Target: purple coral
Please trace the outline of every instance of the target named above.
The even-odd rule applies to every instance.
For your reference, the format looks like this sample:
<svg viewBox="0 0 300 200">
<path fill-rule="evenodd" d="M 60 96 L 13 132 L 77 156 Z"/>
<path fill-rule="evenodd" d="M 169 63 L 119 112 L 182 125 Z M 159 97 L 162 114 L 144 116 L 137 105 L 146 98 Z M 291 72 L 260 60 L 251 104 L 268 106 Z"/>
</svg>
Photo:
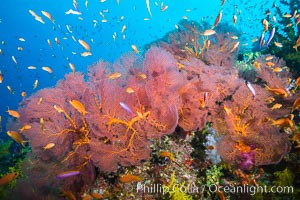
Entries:
<svg viewBox="0 0 300 200">
<path fill-rule="evenodd" d="M 244 170 L 248 170 L 251 169 L 254 164 L 254 160 L 255 152 L 253 151 L 249 151 L 251 152 L 242 152 L 240 156 L 241 160 L 240 167 L 240 169 Z"/>
</svg>

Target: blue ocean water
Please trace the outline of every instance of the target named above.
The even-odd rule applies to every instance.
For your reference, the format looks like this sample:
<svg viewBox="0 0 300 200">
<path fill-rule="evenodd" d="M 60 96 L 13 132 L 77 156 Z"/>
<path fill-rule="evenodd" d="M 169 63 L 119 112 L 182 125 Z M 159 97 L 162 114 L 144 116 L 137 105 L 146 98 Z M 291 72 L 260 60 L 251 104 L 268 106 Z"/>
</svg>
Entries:
<svg viewBox="0 0 300 200">
<path fill-rule="evenodd" d="M 0 48 L 2 52 L 0 56 L 0 69 L 3 75 L 3 81 L 0 85 L 0 110 L 2 130 L 4 131 L 8 115 L 6 109 L 17 109 L 19 103 L 22 99 L 21 92 L 25 91 L 28 96 L 42 88 L 54 86 L 57 80 L 61 79 L 65 73 L 70 73 L 69 62 L 73 63 L 78 71 L 85 72 L 88 66 L 96 62 L 100 59 L 112 61 L 119 57 L 122 53 L 132 51 L 131 45 L 135 44 L 141 51 L 144 45 L 161 37 L 166 33 L 175 29 L 175 25 L 186 16 L 186 20 L 194 20 L 198 22 L 205 20 L 212 24 L 221 10 L 223 14 L 222 22 L 232 23 L 232 15 L 238 16 L 236 28 L 244 32 L 243 36 L 250 44 L 244 48 L 251 48 L 251 39 L 260 35 L 261 31 L 261 20 L 264 16 L 266 8 L 271 8 L 276 1 L 246 1 L 238 0 L 225 2 L 221 7 L 221 0 L 201 1 L 192 0 L 188 1 L 181 0 L 149 1 L 152 17 L 148 11 L 144 0 L 120 0 L 118 5 L 116 0 L 99 1 L 77 0 L 78 8 L 82 15 L 64 14 L 70 9 L 75 10 L 72 0 L 61 1 L 57 0 L 12 0 L 2 2 L 0 10 L 0 42 Z M 85 50 L 79 43 L 74 41 L 72 37 L 77 40 L 82 39 L 90 44 L 92 55 L 87 57 L 79 56 Z M 43 19 L 45 24 L 38 22 L 28 11 L 33 11 Z M 41 10 L 49 12 L 55 21 L 53 23 L 42 14 Z M 50 74 L 42 70 L 42 66 L 49 66 L 54 72 Z M 38 80 L 38 87 L 33 90 L 33 83 Z M 29 70 L 27 66 L 35 66 L 37 70 Z M 162 6 L 169 6 L 165 11 L 161 11 Z M 126 24 L 126 30 L 121 34 L 121 29 Z M 6 87 L 11 86 L 13 94 Z M 51 48 L 47 43 L 48 38 L 51 43 Z M 55 42 L 56 37 L 59 41 L 59 46 Z M 16 59 L 17 63 L 13 62 L 12 55 Z M 19 38 L 25 38 L 23 43 Z M 104 18 L 108 22 L 101 22 Z M 24 49 L 19 52 L 18 47 Z M 66 26 L 71 27 L 69 32 Z M 115 41 L 112 37 L 116 35 Z"/>
</svg>

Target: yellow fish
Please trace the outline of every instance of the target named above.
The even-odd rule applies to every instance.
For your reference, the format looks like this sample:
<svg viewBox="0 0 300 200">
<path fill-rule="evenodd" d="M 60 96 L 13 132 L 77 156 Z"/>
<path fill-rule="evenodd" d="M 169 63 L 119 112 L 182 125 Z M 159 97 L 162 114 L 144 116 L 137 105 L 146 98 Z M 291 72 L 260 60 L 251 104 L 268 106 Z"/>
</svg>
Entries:
<svg viewBox="0 0 300 200">
<path fill-rule="evenodd" d="M 33 89 L 37 89 L 36 88 L 38 85 L 38 80 L 35 80 L 34 84 L 33 85 Z"/>
<path fill-rule="evenodd" d="M 126 92 L 129 93 L 134 93 L 134 90 L 132 88 L 128 87 L 127 89 L 126 87 Z"/>
<path fill-rule="evenodd" d="M 85 52 L 81 53 L 82 58 L 83 57 L 86 57 L 92 55 L 92 53 L 90 52 Z"/>
<path fill-rule="evenodd" d="M 132 50 L 136 53 L 137 53 L 138 55 L 139 51 L 136 45 L 132 44 L 134 45 L 131 45 Z"/>
<path fill-rule="evenodd" d="M 43 134 L 45 130 L 45 123 L 44 118 L 40 118 L 40 128 L 42 131 Z"/>
<path fill-rule="evenodd" d="M 292 107 L 292 111 L 290 112 L 292 112 L 300 107 L 300 98 L 297 98 L 294 102 Z"/>
<path fill-rule="evenodd" d="M 271 93 L 275 95 L 284 97 L 285 99 L 288 95 L 288 94 L 286 90 L 279 88 L 271 88 L 266 85 L 265 85 L 267 90 Z"/>
<path fill-rule="evenodd" d="M 75 73 L 75 68 L 74 64 L 70 63 L 69 62 L 69 66 L 73 73 Z"/>
<path fill-rule="evenodd" d="M 294 125 L 293 121 L 289 118 L 279 118 L 281 119 L 273 120 L 272 125 L 274 125 L 282 128 L 286 127 L 293 128 L 294 126 Z"/>
<path fill-rule="evenodd" d="M 0 72 L 0 83 L 4 82 L 3 81 L 3 75 L 1 71 Z"/>
<path fill-rule="evenodd" d="M 18 175 L 18 174 L 17 172 L 13 172 L 11 173 L 10 173 L 1 177 L 0 180 L 0 186 L 6 185 L 7 184 L 15 179 Z"/>
<path fill-rule="evenodd" d="M 90 46 L 84 41 L 80 39 L 78 41 L 82 47 L 83 46 L 87 51 L 90 51 Z"/>
<path fill-rule="evenodd" d="M 44 151 L 50 149 L 54 147 L 56 145 L 53 143 L 49 143 L 43 147 Z"/>
<path fill-rule="evenodd" d="M 53 71 L 50 67 L 46 66 L 43 66 L 42 69 L 47 72 L 51 74 L 52 72 L 53 74 Z"/>
<path fill-rule="evenodd" d="M 60 113 L 61 113 L 65 112 L 62 108 L 56 105 L 53 106 L 56 111 Z"/>
<path fill-rule="evenodd" d="M 20 114 L 16 111 L 14 110 L 10 110 L 8 109 L 7 111 L 9 115 L 15 117 L 16 118 L 20 118 Z"/>
<path fill-rule="evenodd" d="M 211 29 L 206 30 L 204 31 L 203 36 L 209 36 L 217 33 L 213 30 Z"/>
<path fill-rule="evenodd" d="M 18 130 L 22 133 L 23 131 L 31 129 L 31 126 L 29 125 L 25 125 Z"/>
<path fill-rule="evenodd" d="M 80 113 L 84 116 L 84 115 L 88 113 L 85 109 L 84 105 L 79 101 L 77 100 L 70 100 L 69 103 Z"/>
<path fill-rule="evenodd" d="M 53 23 L 55 22 L 55 21 L 51 15 L 51 14 L 47 12 L 42 10 L 41 13 L 46 17 Z"/>
<path fill-rule="evenodd" d="M 121 77 L 121 73 L 117 72 L 115 72 L 111 74 L 108 76 L 108 78 L 114 80 L 112 79 L 116 79 L 120 77 Z"/>
<path fill-rule="evenodd" d="M 273 105 L 271 109 L 271 110 L 280 109 L 282 106 L 282 104 L 277 103 Z"/>
<path fill-rule="evenodd" d="M 24 147 L 25 147 L 25 144 L 24 143 L 29 141 L 24 141 L 22 137 L 18 132 L 14 131 L 12 131 L 8 130 L 7 133 L 8 136 L 10 137 L 16 142 L 20 144 Z"/>
<path fill-rule="evenodd" d="M 33 70 L 37 68 L 34 66 L 28 66 L 28 69 Z"/>
<path fill-rule="evenodd" d="M 141 177 L 135 175 L 127 174 L 128 175 L 124 175 L 119 178 L 119 180 L 122 184 L 123 183 L 138 182 L 142 180 Z"/>
<path fill-rule="evenodd" d="M 8 85 L 7 88 L 11 94 L 14 94 L 14 92 L 12 88 L 10 88 L 12 87 Z"/>
</svg>

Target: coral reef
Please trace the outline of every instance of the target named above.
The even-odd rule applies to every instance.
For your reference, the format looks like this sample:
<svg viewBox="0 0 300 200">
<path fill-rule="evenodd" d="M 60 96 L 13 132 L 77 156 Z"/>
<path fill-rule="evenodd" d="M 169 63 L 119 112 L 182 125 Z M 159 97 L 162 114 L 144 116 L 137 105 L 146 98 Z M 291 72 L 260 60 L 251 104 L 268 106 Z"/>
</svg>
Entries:
<svg viewBox="0 0 300 200">
<path fill-rule="evenodd" d="M 238 69 L 233 67 L 238 53 L 238 43 L 230 37 L 238 34 L 234 29 L 220 24 L 216 30 L 218 34 L 210 36 L 203 36 L 204 28 L 195 22 L 180 22 L 179 29 L 169 33 L 162 40 L 154 42 L 142 56 L 131 53 L 124 55 L 112 64 L 101 60 L 89 68 L 87 77 L 80 73 L 67 74 L 64 80 L 59 81 L 55 87 L 41 90 L 22 102 L 19 109 L 20 117 L 18 127 L 26 124 L 32 126 L 24 135 L 29 141 L 33 150 L 24 166 L 25 174 L 31 174 L 28 178 L 20 181 L 21 184 L 31 184 L 28 196 L 44 196 L 50 199 L 61 194 L 73 193 L 76 197 L 82 196 L 101 174 L 107 174 L 120 171 L 124 167 L 138 167 L 151 158 L 151 146 L 156 140 L 176 132 L 185 136 L 199 134 L 204 128 L 207 134 L 200 138 L 202 150 L 201 155 L 205 161 L 205 154 L 210 158 L 200 165 L 219 163 L 218 153 L 224 162 L 233 167 L 247 171 L 257 166 L 279 163 L 291 148 L 287 133 L 295 130 L 290 108 L 296 95 L 290 94 L 288 78 L 290 75 L 287 70 L 279 72 L 268 66 L 265 57 L 257 57 L 255 61 L 260 62 L 260 67 L 252 69 L 256 78 L 249 82 L 240 77 Z M 183 158 L 181 163 L 177 163 L 176 157 L 190 157 L 183 152 L 174 155 L 160 148 L 152 159 L 162 164 L 170 162 L 186 168 L 193 167 L 189 162 L 198 162 L 190 158 Z M 76 171 L 76 175 L 64 178 L 57 178 L 59 174 Z M 283 68 L 284 62 L 274 56 L 272 62 Z M 184 195 L 175 191 L 171 196 Z M 276 103 L 283 106 L 273 110 Z M 212 135 L 208 134 L 207 124 L 211 124 L 209 131 Z M 218 173 L 218 182 L 222 173 Z M 189 199 L 189 195 L 183 198 Z"/>
</svg>

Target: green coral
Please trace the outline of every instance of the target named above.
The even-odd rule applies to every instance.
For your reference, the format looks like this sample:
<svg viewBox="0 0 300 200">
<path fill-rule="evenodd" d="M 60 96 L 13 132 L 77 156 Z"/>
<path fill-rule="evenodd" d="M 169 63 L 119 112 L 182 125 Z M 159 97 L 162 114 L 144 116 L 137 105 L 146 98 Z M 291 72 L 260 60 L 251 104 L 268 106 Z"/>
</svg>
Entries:
<svg viewBox="0 0 300 200">
<path fill-rule="evenodd" d="M 22 176 L 23 175 L 21 167 L 22 167 L 23 159 L 19 158 L 13 167 L 8 167 L 8 169 L 6 173 L 5 174 L 1 174 L 0 177 L 2 177 L 10 173 L 16 172 L 17 174 L 18 172 L 18 176 L 17 178 Z M 15 179 L 5 185 L 1 187 L 0 188 L 0 199 L 5 199 L 5 198 L 11 190 L 15 187 L 17 183 L 17 179 Z"/>
<path fill-rule="evenodd" d="M 291 23 L 291 19 L 289 18 L 282 17 L 278 17 L 277 21 L 279 22 L 274 25 L 276 29 L 276 33 L 274 36 L 273 41 L 280 42 L 283 46 L 282 48 L 278 48 L 272 41 L 268 47 L 263 50 L 267 53 L 270 53 L 285 60 L 288 67 L 290 67 L 293 72 L 297 73 L 296 76 L 300 74 L 299 64 L 300 66 L 300 53 L 293 48 L 297 40 L 300 30 L 300 26 L 285 26 Z M 300 5 L 299 0 L 290 0 L 290 2 L 281 0 L 280 3 L 284 5 L 291 11 L 300 10 Z M 285 8 L 281 6 L 276 6 L 275 11 L 278 16 L 283 16 L 285 13 Z M 270 14 L 267 18 L 268 21 L 271 21 Z M 273 28 L 272 26 L 268 28 Z"/>
<path fill-rule="evenodd" d="M 290 170 L 287 168 L 282 171 L 278 171 L 274 173 L 274 174 L 276 178 L 276 179 L 273 183 L 278 186 L 289 186 L 293 184 L 294 179 L 294 175 L 291 170 Z"/>
<path fill-rule="evenodd" d="M 0 160 L 4 160 L 5 158 L 6 157 L 10 155 L 10 153 L 9 149 L 12 143 L 13 143 L 12 140 L 8 140 L 6 141 L 0 140 Z"/>
<path fill-rule="evenodd" d="M 236 62 L 234 67 L 238 70 L 239 74 L 239 77 L 243 78 L 246 80 L 252 81 L 255 79 L 256 75 L 255 69 L 254 68 L 253 63 L 257 57 L 261 56 L 262 55 L 261 52 L 246 52 L 242 54 L 243 61 L 239 60 Z"/>
<path fill-rule="evenodd" d="M 171 175 L 171 181 L 169 185 L 163 185 L 164 191 L 168 191 L 168 192 L 170 199 L 175 200 L 181 199 L 182 200 L 192 200 L 192 196 L 188 195 L 189 189 L 191 185 L 191 183 L 190 183 L 186 185 L 184 180 L 182 183 L 178 184 L 177 183 L 176 179 L 175 172 Z"/>
<path fill-rule="evenodd" d="M 30 150 L 31 152 L 31 148 L 32 147 L 28 146 L 25 148 L 20 149 L 19 151 L 15 151 L 15 144 L 12 140 L 2 141 L 1 139 L 0 144 L 0 166 L 1 164 L 0 173 L 0 177 L 2 177 L 10 173 L 17 172 L 19 177 L 23 175 L 21 167 L 26 155 Z M 17 182 L 17 179 L 15 179 L 10 182 L 0 187 L 0 199 L 5 199 L 15 186 Z"/>
<path fill-rule="evenodd" d="M 207 169 L 206 174 L 206 184 L 208 187 L 214 184 L 215 185 L 219 185 L 220 183 L 220 177 L 223 176 L 223 173 L 221 172 L 223 168 L 220 164 L 220 166 L 214 165 L 209 169 Z"/>
<path fill-rule="evenodd" d="M 243 53 L 243 58 L 244 62 L 248 63 L 252 63 L 256 58 L 261 56 L 263 54 L 260 52 L 255 52 L 249 51 L 251 52 L 247 52 Z"/>
</svg>

